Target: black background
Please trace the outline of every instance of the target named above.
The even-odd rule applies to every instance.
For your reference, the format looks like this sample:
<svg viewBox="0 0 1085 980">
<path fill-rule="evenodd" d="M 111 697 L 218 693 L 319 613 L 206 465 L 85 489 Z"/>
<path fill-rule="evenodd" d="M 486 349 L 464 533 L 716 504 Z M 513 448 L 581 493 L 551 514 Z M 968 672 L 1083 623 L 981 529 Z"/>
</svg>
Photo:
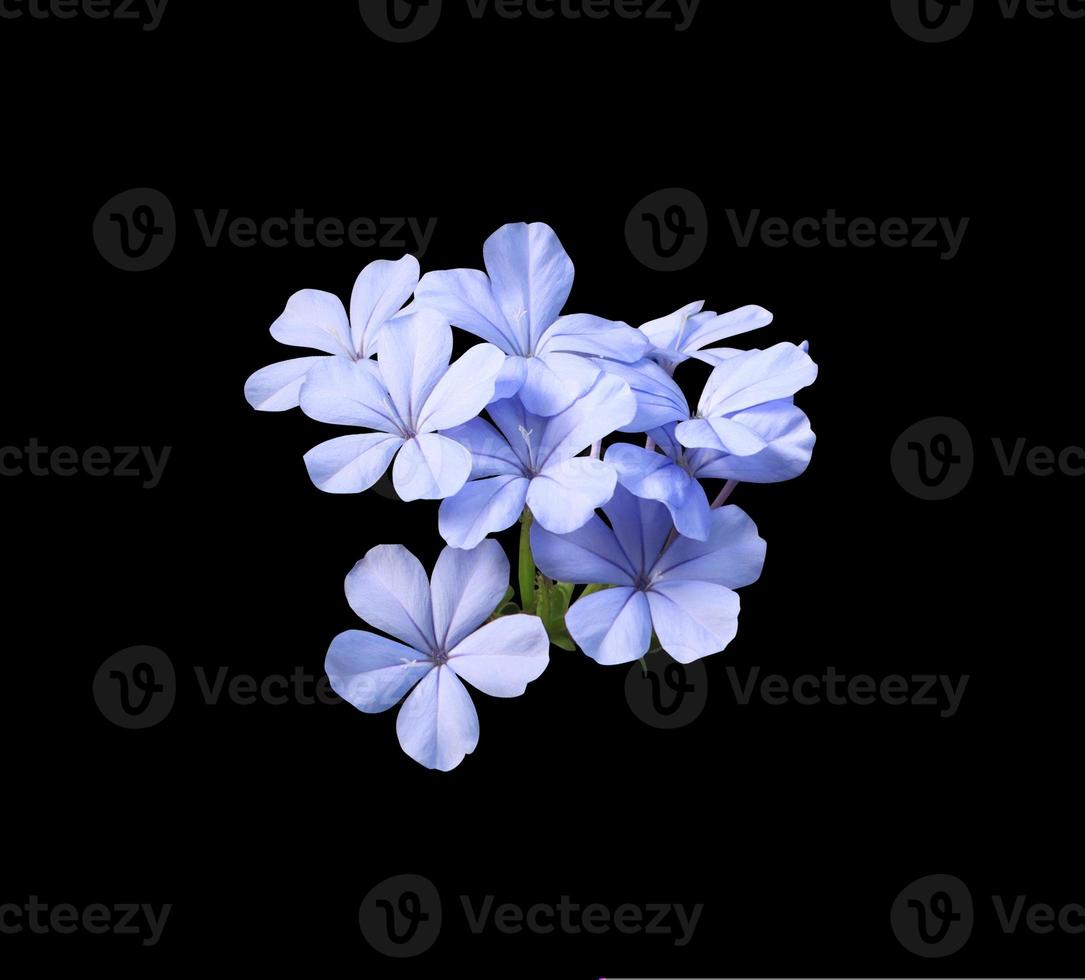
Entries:
<svg viewBox="0 0 1085 980">
<path fill-rule="evenodd" d="M 4 261 L 7 313 L 1 444 L 173 446 L 160 487 L 118 478 L 5 477 L 4 862 L 0 901 L 173 903 L 158 946 L 124 936 L 0 935 L 0 962 L 107 965 L 123 976 L 176 969 L 284 967 L 371 976 L 868 976 L 1069 975 L 1079 970 L 1085 936 L 1000 933 L 990 895 L 1055 903 L 1085 901 L 1081 853 L 1080 482 L 1066 475 L 1004 477 L 991 438 L 1061 447 L 1082 443 L 1078 298 L 1082 256 L 1076 57 L 1085 24 L 979 14 L 962 39 L 928 46 L 905 36 L 884 4 L 704 4 L 688 33 L 648 23 L 471 19 L 449 0 L 441 26 L 425 41 L 394 46 L 369 34 L 354 5 L 171 4 L 157 32 L 114 21 L 0 20 L 5 109 Z M 192 670 L 320 676 L 328 640 L 358 623 L 343 598 L 342 576 L 374 544 L 407 543 L 429 568 L 440 550 L 435 504 L 324 495 L 312 488 L 300 457 L 334 432 L 300 415 L 254 413 L 241 396 L 251 371 L 291 355 L 265 330 L 297 288 L 325 288 L 345 298 L 361 266 L 396 250 L 204 247 L 192 214 L 198 208 L 240 216 L 437 217 L 423 269 L 480 266 L 482 240 L 507 220 L 548 221 L 578 266 L 570 309 L 641 323 L 701 297 L 719 311 L 758 302 L 777 317 L 751 344 L 808 339 L 822 373 L 799 398 L 819 437 L 812 468 L 796 482 L 736 491 L 770 545 L 763 579 L 744 591 L 739 639 L 708 663 L 709 703 L 693 725 L 668 733 L 643 725 L 625 703 L 625 671 L 556 650 L 544 676 L 512 702 L 477 696 L 480 747 L 451 775 L 425 771 L 398 750 L 392 712 L 372 718 L 343 705 L 204 704 Z M 694 941 L 680 949 L 665 937 L 470 934 L 458 895 L 520 902 L 705 903 Z M 736 248 L 725 214 L 729 208 L 784 216 L 971 217 L 960 255 L 948 262 L 929 249 Z M 769 672 L 970 675 L 957 716 L 924 707 L 736 704 L 726 665 Z M 960 875 L 977 899 L 977 928 L 966 948 L 945 961 L 915 958 L 892 935 L 888 907 L 905 884 L 932 872 Z M 358 903 L 377 882 L 405 872 L 429 877 L 444 899 L 445 928 L 429 953 L 399 962 L 373 952 L 358 929 Z M 960 496 L 932 504 L 904 493 L 888 466 L 894 440 L 910 423 L 940 414 L 962 420 L 977 444 L 976 475 Z M 136 643 L 162 647 L 179 671 L 178 703 L 162 725 L 131 733 L 102 718 L 90 690 L 105 657 Z M 623 227 L 635 202 L 665 187 L 688 187 L 706 203 L 711 231 L 704 258 L 682 273 L 650 272 L 627 249 Z M 166 193 L 179 215 L 177 248 L 157 270 L 123 273 L 99 257 L 90 228 L 111 195 L 145 185 Z"/>
</svg>

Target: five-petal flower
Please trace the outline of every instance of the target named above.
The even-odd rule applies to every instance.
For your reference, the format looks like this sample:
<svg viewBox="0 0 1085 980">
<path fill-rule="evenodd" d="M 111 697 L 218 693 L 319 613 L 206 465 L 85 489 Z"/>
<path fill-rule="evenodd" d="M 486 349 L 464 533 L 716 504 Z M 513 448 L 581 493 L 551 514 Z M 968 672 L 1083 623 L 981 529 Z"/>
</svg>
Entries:
<svg viewBox="0 0 1085 980">
<path fill-rule="evenodd" d="M 468 479 L 472 462 L 470 453 L 459 443 L 436 433 L 459 426 L 476 416 L 491 399 L 504 356 L 493 344 L 475 345 L 450 367 L 452 340 L 450 325 L 432 310 L 417 310 L 398 319 L 383 335 L 377 361 L 327 358 L 311 370 L 300 393 L 301 408 L 317 421 L 368 428 L 376 432 L 338 437 L 320 444 L 306 454 L 305 463 L 315 486 L 330 493 L 357 493 L 369 488 L 382 476 L 394 455 L 393 484 L 402 500 L 439 499 L 457 493 Z"/>
<path fill-rule="evenodd" d="M 764 563 L 765 545 L 752 521 L 739 507 L 728 506 L 712 511 L 710 532 L 705 542 L 679 537 L 666 547 L 673 526 L 666 508 L 658 502 L 637 498 L 620 486 L 603 509 L 611 525 L 595 516 L 576 532 L 558 536 L 535 524 L 531 531 L 531 546 L 539 570 L 555 579 L 582 584 L 605 584 L 615 586 L 578 599 L 564 618 L 571 636 L 589 657 L 604 665 L 626 664 L 643 656 L 649 650 L 653 629 L 663 650 L 684 664 L 723 650 L 736 635 L 740 600 L 733 590 L 757 581 Z"/>
<path fill-rule="evenodd" d="M 430 272 L 423 276 L 416 290 L 416 303 L 439 310 L 452 324 L 496 345 L 508 355 L 497 391 L 500 399 L 517 394 L 531 413 L 545 417 L 562 411 L 591 387 L 600 370 L 590 361 L 594 356 L 632 363 L 644 357 L 650 346 L 646 338 L 629 325 L 584 314 L 559 316 L 571 292 L 574 276 L 573 265 L 553 230 L 544 223 L 503 225 L 484 244 L 484 260 L 488 275 L 478 270 L 462 269 Z"/>
<path fill-rule="evenodd" d="M 518 397 L 494 402 L 486 408 L 498 429 L 479 417 L 445 434 L 471 451 L 472 481 L 440 504 L 439 529 L 446 542 L 456 548 L 472 548 L 488 534 L 515 524 L 527 504 L 537 522 L 557 534 L 580 528 L 612 495 L 617 481 L 613 468 L 602 461 L 577 455 L 632 418 L 636 408 L 629 386 L 609 375 L 601 373 L 592 387 L 563 412 L 544 418 L 528 411 Z"/>
<path fill-rule="evenodd" d="M 778 415 L 787 411 L 778 407 L 766 410 L 771 403 L 789 399 L 800 389 L 813 383 L 817 375 L 817 366 L 807 352 L 807 344 L 780 343 L 768 349 L 742 352 L 723 360 L 712 372 L 702 394 L 695 417 L 676 426 L 677 441 L 688 449 L 710 449 L 741 457 L 750 457 L 763 452 L 772 442 L 781 421 Z"/>
<path fill-rule="evenodd" d="M 509 698 L 523 694 L 528 684 L 540 676 L 549 663 L 549 640 L 539 617 L 523 615 L 506 616 L 483 625 L 501 601 L 509 583 L 510 565 L 496 541 L 487 541 L 472 551 L 443 549 L 429 581 L 419 561 L 402 546 L 379 546 L 370 550 L 345 579 L 349 605 L 361 619 L 397 639 L 393 640 L 367 631 L 349 630 L 333 639 L 326 658 L 326 672 L 335 693 L 365 713 L 379 713 L 392 707 L 413 687 L 397 718 L 397 733 L 404 752 L 425 767 L 449 772 L 477 747 L 479 732 L 478 716 L 462 679 L 489 696 Z"/>
<path fill-rule="evenodd" d="M 286 345 L 320 350 L 350 362 L 373 357 L 384 323 L 394 319 L 417 285 L 420 271 L 417 259 L 407 255 L 397 261 L 377 260 L 366 266 L 357 278 L 352 292 L 349 321 L 342 302 L 335 295 L 320 290 L 304 289 L 291 296 L 284 311 L 271 326 L 270 331 L 275 339 Z M 317 355 L 278 362 L 256 371 L 245 383 L 245 397 L 252 407 L 264 411 L 284 411 L 298 406 L 301 388 L 310 370 L 327 358 Z"/>
</svg>

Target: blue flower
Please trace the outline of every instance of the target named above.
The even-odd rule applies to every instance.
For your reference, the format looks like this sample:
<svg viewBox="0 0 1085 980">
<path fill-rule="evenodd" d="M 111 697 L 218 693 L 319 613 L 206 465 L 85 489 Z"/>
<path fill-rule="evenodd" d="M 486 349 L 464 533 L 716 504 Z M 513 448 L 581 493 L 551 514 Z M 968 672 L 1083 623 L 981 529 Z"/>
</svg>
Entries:
<svg viewBox="0 0 1085 980">
<path fill-rule="evenodd" d="M 509 584 L 509 562 L 498 543 L 488 540 L 474 551 L 442 550 L 429 581 L 420 562 L 402 546 L 379 546 L 371 549 L 346 578 L 346 596 L 358 617 L 397 639 L 392 640 L 368 631 L 348 630 L 332 640 L 324 665 L 332 687 L 342 698 L 365 713 L 379 713 L 392 707 L 413 687 L 398 715 L 397 732 L 403 752 L 427 768 L 450 771 L 478 746 L 479 718 L 462 679 L 489 696 L 509 698 L 523 694 L 528 684 L 540 676 L 549 663 L 549 640 L 539 617 L 513 614 L 483 625 L 501 601 Z"/>
<path fill-rule="evenodd" d="M 319 421 L 368 428 L 375 432 L 338 437 L 314 447 L 304 458 L 314 485 L 329 493 L 357 493 L 369 488 L 383 475 L 394 455 L 393 484 L 402 500 L 438 499 L 457 493 L 468 479 L 472 462 L 470 453 L 459 443 L 436 433 L 459 426 L 476 416 L 490 400 L 505 356 L 490 343 L 473 346 L 451 368 L 452 334 L 450 325 L 432 310 L 422 310 L 402 316 L 382 331 L 377 361 L 326 357 L 310 370 L 299 397 L 304 413 Z"/>
<path fill-rule="evenodd" d="M 697 417 L 691 420 L 683 394 L 660 367 L 640 381 L 632 377 L 632 367 L 621 366 L 638 401 L 638 418 L 665 418 L 667 423 L 646 431 L 662 452 L 618 442 L 608 449 L 604 460 L 614 466 L 622 486 L 638 497 L 662 502 L 668 508 L 677 530 L 685 536 L 705 541 L 710 529 L 710 506 L 700 479 L 719 479 L 755 483 L 781 482 L 800 475 L 809 464 L 815 440 L 808 417 L 794 405 L 793 392 L 814 379 L 817 369 L 804 346 L 783 344 L 768 351 L 733 352 L 713 371 L 701 400 Z M 680 441 L 682 432 L 695 448 L 688 448 Z M 726 445 L 717 432 L 726 429 Z"/>
<path fill-rule="evenodd" d="M 676 365 L 693 357 L 713 366 L 739 352 L 729 348 L 703 349 L 709 344 L 742 334 L 772 323 L 772 314 L 758 306 L 749 306 L 721 315 L 703 309 L 704 301 L 691 304 L 665 317 L 643 324 L 639 329 L 651 343 L 650 356 L 672 371 Z"/>
<path fill-rule="evenodd" d="M 704 541 L 710 529 L 710 506 L 701 480 L 713 479 L 753 483 L 783 482 L 802 474 L 809 464 L 815 440 L 808 417 L 789 399 L 780 399 L 741 413 L 743 423 L 753 427 L 767 442 L 766 448 L 751 456 L 742 456 L 706 449 L 687 450 L 675 439 L 675 423 L 648 432 L 660 452 L 622 443 L 611 445 L 604 460 L 614 466 L 620 484 L 636 496 L 661 502 L 668 508 L 677 530 L 685 536 Z"/>
<path fill-rule="evenodd" d="M 527 504 L 536 522 L 557 534 L 575 530 L 589 520 L 595 509 L 610 500 L 617 480 L 613 468 L 597 459 L 578 456 L 583 450 L 630 420 L 636 409 L 633 395 L 622 381 L 601 373 L 590 390 L 557 415 L 542 417 L 529 412 L 518 397 L 492 402 L 487 410 L 498 429 L 479 417 L 445 434 L 470 450 L 472 458 L 471 482 L 441 504 L 438 527 L 446 542 L 456 548 L 472 548 L 488 534 L 512 526 Z"/>
<path fill-rule="evenodd" d="M 600 371 L 589 358 L 599 357 L 632 363 L 642 358 L 650 347 L 646 338 L 628 325 L 588 315 L 559 316 L 570 294 L 574 277 L 573 264 L 549 225 L 516 223 L 503 226 L 486 241 L 483 254 L 487 272 L 464 269 L 430 272 L 423 277 L 416 291 L 416 304 L 438 310 L 453 324 L 493 344 L 509 355 L 497 390 L 499 399 L 518 394 L 529 411 L 542 417 L 557 414 L 590 389 Z"/>
<path fill-rule="evenodd" d="M 738 457 L 753 457 L 767 449 L 780 432 L 793 427 L 793 423 L 788 421 L 786 405 L 769 408 L 770 403 L 791 398 L 798 390 L 813 383 L 817 375 L 817 366 L 807 353 L 807 345 L 780 343 L 766 350 L 753 350 L 739 353 L 722 361 L 712 372 L 702 393 L 695 417 L 677 425 L 675 432 L 678 443 L 689 449 L 711 449 Z"/>
<path fill-rule="evenodd" d="M 407 255 L 397 261 L 377 260 L 366 266 L 357 278 L 352 292 L 349 321 L 342 302 L 335 295 L 319 290 L 307 289 L 297 292 L 290 298 L 284 311 L 270 327 L 273 338 L 286 345 L 320 350 L 349 362 L 371 358 L 376 351 L 381 331 L 385 323 L 395 318 L 418 284 L 419 264 L 413 256 Z M 301 388 L 310 370 L 327 358 L 320 356 L 306 356 L 272 364 L 254 373 L 245 383 L 245 396 L 250 405 L 260 411 L 284 411 L 298 406 Z"/>
<path fill-rule="evenodd" d="M 557 535 L 536 524 L 531 529 L 531 544 L 536 564 L 544 574 L 558 580 L 583 584 L 605 584 L 615 586 L 578 599 L 564 618 L 571 636 L 590 658 L 605 666 L 625 663 L 641 658 L 649 650 L 653 629 L 663 649 L 684 664 L 723 650 L 736 635 L 739 599 L 734 590 L 759 579 L 766 547 L 751 519 L 735 505 L 712 511 L 708 539 L 702 542 L 680 536 L 667 546 L 672 524 L 666 508 L 658 502 L 639 499 L 619 486 L 604 510 L 610 525 L 595 516 L 576 532 Z"/>
</svg>

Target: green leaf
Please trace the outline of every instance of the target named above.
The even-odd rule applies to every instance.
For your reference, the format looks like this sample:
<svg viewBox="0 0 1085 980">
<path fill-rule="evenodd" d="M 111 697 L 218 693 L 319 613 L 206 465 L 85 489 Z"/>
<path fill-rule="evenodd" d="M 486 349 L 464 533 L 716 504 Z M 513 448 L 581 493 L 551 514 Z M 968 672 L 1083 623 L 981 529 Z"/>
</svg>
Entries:
<svg viewBox="0 0 1085 980">
<path fill-rule="evenodd" d="M 575 652 L 576 646 L 566 628 L 564 619 L 570 604 L 574 588 L 571 583 L 553 582 L 544 576 L 539 576 L 536 590 L 537 602 L 536 612 L 540 617 L 552 643 L 562 649 Z"/>
<path fill-rule="evenodd" d="M 559 633 L 550 634 L 550 639 L 553 644 L 564 650 L 571 652 L 575 652 L 577 648 L 575 643 L 566 631 Z"/>
</svg>

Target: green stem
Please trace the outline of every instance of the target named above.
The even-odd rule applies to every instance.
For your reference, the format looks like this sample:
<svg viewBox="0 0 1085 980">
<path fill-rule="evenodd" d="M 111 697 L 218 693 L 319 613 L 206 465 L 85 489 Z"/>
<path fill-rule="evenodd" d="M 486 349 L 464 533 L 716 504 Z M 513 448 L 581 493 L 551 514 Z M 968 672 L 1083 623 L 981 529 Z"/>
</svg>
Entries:
<svg viewBox="0 0 1085 980">
<path fill-rule="evenodd" d="M 521 518 L 520 547 L 518 569 L 518 577 L 522 608 L 525 613 L 532 614 L 536 613 L 536 569 L 531 549 L 530 538 L 530 531 L 533 520 L 530 510 L 526 506 Z"/>
</svg>

